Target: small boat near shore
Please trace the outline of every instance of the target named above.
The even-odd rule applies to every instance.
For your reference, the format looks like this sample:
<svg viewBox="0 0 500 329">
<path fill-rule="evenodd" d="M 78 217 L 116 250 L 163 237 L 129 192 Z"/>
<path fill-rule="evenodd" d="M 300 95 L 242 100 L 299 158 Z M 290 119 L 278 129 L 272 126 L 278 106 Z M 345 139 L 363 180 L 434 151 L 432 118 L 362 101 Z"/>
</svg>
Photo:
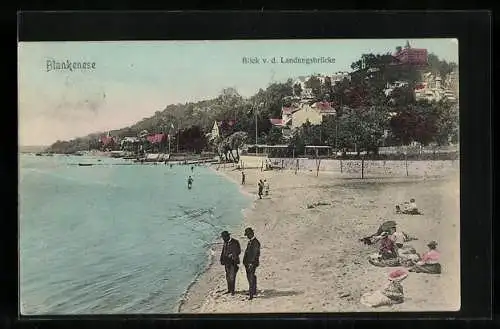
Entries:
<svg viewBox="0 0 500 329">
<path fill-rule="evenodd" d="M 95 164 L 87 163 L 78 163 L 78 166 L 92 166 Z"/>
</svg>

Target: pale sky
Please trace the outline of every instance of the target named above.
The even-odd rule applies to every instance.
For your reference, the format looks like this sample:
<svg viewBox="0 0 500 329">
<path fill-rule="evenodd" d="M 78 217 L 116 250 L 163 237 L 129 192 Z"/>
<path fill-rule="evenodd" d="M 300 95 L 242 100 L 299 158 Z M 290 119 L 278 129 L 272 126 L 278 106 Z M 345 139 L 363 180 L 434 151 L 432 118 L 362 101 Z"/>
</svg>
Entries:
<svg viewBox="0 0 500 329">
<path fill-rule="evenodd" d="M 245 97 L 251 96 L 261 88 L 265 89 L 269 83 L 314 73 L 329 74 L 339 71 L 350 71 L 350 65 L 364 53 L 379 53 L 394 52 L 396 46 L 404 46 L 407 39 L 293 40 L 181 41 L 61 42 L 23 42 L 18 44 L 19 124 L 19 145 L 48 145 L 58 140 L 67 140 L 95 132 L 121 128 L 130 125 L 163 109 L 168 105 L 213 98 L 217 96 L 223 88 L 234 87 Z M 411 46 L 415 48 L 426 48 L 444 60 L 458 62 L 458 43 L 456 39 L 409 39 Z M 52 59 L 58 61 L 95 62 L 95 69 L 86 71 L 47 71 L 47 61 Z M 315 64 L 279 64 L 279 57 L 330 57 L 335 59 L 335 63 Z M 277 57 L 278 64 L 243 64 L 242 57 Z"/>
</svg>

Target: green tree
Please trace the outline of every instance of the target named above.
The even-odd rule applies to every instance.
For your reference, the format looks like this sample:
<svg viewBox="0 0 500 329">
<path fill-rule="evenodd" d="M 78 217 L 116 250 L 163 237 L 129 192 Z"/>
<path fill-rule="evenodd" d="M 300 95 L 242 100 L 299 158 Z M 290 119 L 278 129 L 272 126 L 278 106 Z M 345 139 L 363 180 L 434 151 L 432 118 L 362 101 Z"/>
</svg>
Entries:
<svg viewBox="0 0 500 329">
<path fill-rule="evenodd" d="M 270 130 L 268 134 L 267 133 L 266 143 L 270 145 L 275 145 L 280 144 L 284 141 L 283 140 L 281 128 L 273 126 Z"/>
<path fill-rule="evenodd" d="M 306 88 L 310 88 L 312 92 L 313 97 L 318 100 L 322 99 L 321 98 L 322 87 L 322 83 L 317 74 L 312 76 L 304 83 L 304 84 Z"/>
<path fill-rule="evenodd" d="M 300 97 L 302 93 L 302 87 L 300 83 L 297 83 L 293 85 L 293 92 L 295 96 Z"/>
<path fill-rule="evenodd" d="M 383 141 L 384 130 L 388 127 L 388 112 L 385 108 L 369 107 L 371 108 L 357 109 L 352 109 L 344 113 L 341 120 L 339 120 L 339 146 L 343 148 L 354 148 L 359 152 L 364 150 L 378 153 L 378 149 L 381 145 Z"/>
</svg>

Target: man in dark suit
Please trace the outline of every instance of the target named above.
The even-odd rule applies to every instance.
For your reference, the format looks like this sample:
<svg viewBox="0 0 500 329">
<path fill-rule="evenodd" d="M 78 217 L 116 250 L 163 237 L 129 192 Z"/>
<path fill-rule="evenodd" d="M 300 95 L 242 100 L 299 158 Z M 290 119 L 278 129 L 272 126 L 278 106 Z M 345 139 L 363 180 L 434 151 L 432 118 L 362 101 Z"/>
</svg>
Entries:
<svg viewBox="0 0 500 329">
<path fill-rule="evenodd" d="M 224 242 L 224 243 L 220 259 L 220 263 L 225 266 L 226 277 L 228 289 L 226 294 L 231 293 L 233 296 L 235 293 L 235 285 L 236 275 L 239 268 L 238 265 L 240 262 L 239 256 L 241 252 L 239 241 L 235 239 L 231 238 L 230 234 L 226 231 L 224 231 L 220 234 Z"/>
<path fill-rule="evenodd" d="M 255 237 L 254 232 L 252 228 L 245 228 L 245 235 L 249 240 L 244 254 L 243 263 L 245 267 L 248 281 L 249 283 L 249 300 L 252 300 L 257 293 L 257 278 L 255 274 L 256 269 L 259 265 L 260 251 L 260 243 Z"/>
</svg>

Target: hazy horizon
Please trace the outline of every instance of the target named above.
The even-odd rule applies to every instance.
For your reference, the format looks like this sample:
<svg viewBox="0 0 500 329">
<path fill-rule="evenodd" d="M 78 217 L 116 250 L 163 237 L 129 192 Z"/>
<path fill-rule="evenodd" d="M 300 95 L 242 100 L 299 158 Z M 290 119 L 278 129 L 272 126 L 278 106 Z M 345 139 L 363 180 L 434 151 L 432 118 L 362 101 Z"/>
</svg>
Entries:
<svg viewBox="0 0 500 329">
<path fill-rule="evenodd" d="M 233 87 L 244 97 L 253 96 L 260 88 L 265 89 L 270 83 L 312 74 L 332 74 L 338 71 L 351 71 L 350 65 L 365 53 L 382 53 L 393 52 L 397 46 L 405 46 L 406 39 L 363 39 L 335 40 L 242 40 L 220 41 L 83 42 L 22 42 L 18 44 L 19 130 L 19 146 L 49 146 L 57 140 L 68 140 L 98 132 L 123 128 L 163 110 L 170 104 L 193 102 L 216 98 L 223 88 Z M 458 63 L 458 43 L 456 39 L 407 39 L 413 48 L 426 48 L 441 59 Z M 330 57 L 335 59 L 335 63 L 313 64 L 243 64 L 242 57 Z M 95 68 L 83 71 L 48 70 L 47 60 L 59 62 L 66 61 L 95 63 Z"/>
</svg>

